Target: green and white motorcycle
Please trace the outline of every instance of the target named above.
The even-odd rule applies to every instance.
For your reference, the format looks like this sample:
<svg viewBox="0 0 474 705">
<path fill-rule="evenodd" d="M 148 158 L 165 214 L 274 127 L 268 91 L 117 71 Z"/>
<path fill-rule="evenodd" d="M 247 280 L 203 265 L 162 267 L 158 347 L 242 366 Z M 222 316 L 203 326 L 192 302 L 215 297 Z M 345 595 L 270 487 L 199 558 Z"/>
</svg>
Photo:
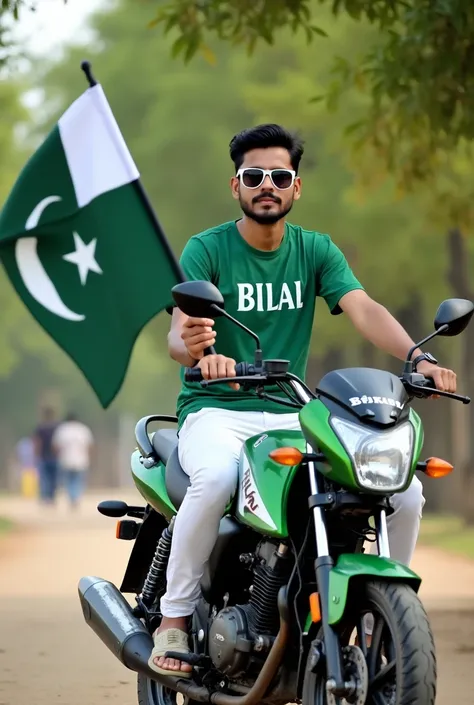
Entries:
<svg viewBox="0 0 474 705">
<path fill-rule="evenodd" d="M 243 447 L 237 493 L 222 519 L 218 539 L 204 570 L 201 600 L 189 624 L 192 653 L 184 659 L 193 666 L 193 679 L 158 675 L 147 666 L 152 646 L 151 632 L 160 623 L 160 597 L 164 592 L 174 518 L 190 482 L 179 464 L 176 432 L 168 428 L 149 434 L 149 423 L 176 421 L 175 417 L 156 415 L 141 419 L 136 428 L 137 449 L 132 456 L 132 475 L 147 506 L 138 508 L 119 501 L 103 501 L 97 509 L 108 516 L 133 518 L 117 522 L 117 537 L 135 541 L 120 590 L 108 581 L 95 577 L 83 577 L 78 586 L 85 620 L 124 665 L 138 673 L 139 705 L 173 705 L 182 699 L 219 705 L 278 705 L 298 701 L 306 705 L 332 705 L 344 703 L 383 705 L 434 705 L 436 684 L 435 651 L 428 618 L 417 595 L 421 580 L 414 572 L 390 557 L 386 518 L 391 511 L 390 496 L 408 488 L 416 470 L 440 478 L 453 467 L 437 458 L 419 461 L 424 438 L 420 418 L 408 403 L 415 397 L 426 398 L 435 392 L 429 381 L 415 371 L 407 360 L 401 377 L 377 369 L 355 368 L 332 371 L 325 375 L 314 392 L 289 371 L 286 360 L 264 360 L 257 336 L 226 314 L 221 293 L 209 282 L 187 282 L 172 289 L 176 304 L 187 314 L 202 317 L 226 316 L 255 337 L 257 348 L 254 361 L 237 364 L 237 380 L 263 398 L 275 397 L 275 390 L 286 393 L 278 400 L 299 412 L 301 431 L 273 431 L 249 438 Z M 434 321 L 435 331 L 418 345 L 437 335 L 453 336 L 463 331 L 474 312 L 473 302 L 451 298 L 440 305 Z M 377 541 L 378 555 L 364 552 L 365 542 Z M 186 371 L 189 380 L 200 381 L 199 368 Z M 136 594 L 136 605 L 132 608 L 122 593 Z M 436 392 L 469 404 L 468 397 Z"/>
</svg>

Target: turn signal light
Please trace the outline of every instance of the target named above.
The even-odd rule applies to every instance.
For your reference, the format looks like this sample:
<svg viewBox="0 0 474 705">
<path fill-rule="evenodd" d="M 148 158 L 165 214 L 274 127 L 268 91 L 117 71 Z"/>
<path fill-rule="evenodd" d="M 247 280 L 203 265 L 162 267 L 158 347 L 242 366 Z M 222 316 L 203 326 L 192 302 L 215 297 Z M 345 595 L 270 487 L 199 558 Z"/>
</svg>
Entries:
<svg viewBox="0 0 474 705">
<path fill-rule="evenodd" d="M 135 539 L 138 533 L 140 527 L 139 523 L 132 520 L 119 520 L 116 525 L 116 538 L 126 540 L 131 540 Z"/>
<path fill-rule="evenodd" d="M 270 452 L 269 455 L 270 458 L 279 464 L 288 466 L 292 466 L 300 464 L 303 459 L 303 455 L 297 448 L 293 447 L 281 447 Z"/>
<path fill-rule="evenodd" d="M 310 609 L 312 621 L 313 623 L 317 623 L 321 621 L 321 611 L 319 593 L 315 592 L 310 594 Z"/>
<path fill-rule="evenodd" d="M 454 469 L 453 465 L 442 459 L 435 457 L 431 457 L 426 462 L 426 467 L 425 472 L 429 477 L 436 478 L 440 478 L 445 476 L 451 473 Z"/>
</svg>

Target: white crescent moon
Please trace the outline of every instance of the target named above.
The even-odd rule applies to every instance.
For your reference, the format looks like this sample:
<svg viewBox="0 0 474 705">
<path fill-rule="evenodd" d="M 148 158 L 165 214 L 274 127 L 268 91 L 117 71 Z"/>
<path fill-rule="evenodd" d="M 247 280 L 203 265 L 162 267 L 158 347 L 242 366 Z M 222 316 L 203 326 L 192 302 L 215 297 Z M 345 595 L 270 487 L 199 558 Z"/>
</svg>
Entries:
<svg viewBox="0 0 474 705">
<path fill-rule="evenodd" d="M 61 299 L 57 291 L 42 264 L 37 253 L 37 237 L 28 237 L 17 239 L 15 247 L 15 254 L 17 266 L 25 286 L 33 298 L 49 311 L 62 318 L 72 321 L 81 321 L 85 319 L 84 315 L 78 314 L 68 308 Z M 49 196 L 38 203 L 28 218 L 25 225 L 27 230 L 36 227 L 43 212 L 48 205 L 61 200 L 60 196 Z"/>
</svg>

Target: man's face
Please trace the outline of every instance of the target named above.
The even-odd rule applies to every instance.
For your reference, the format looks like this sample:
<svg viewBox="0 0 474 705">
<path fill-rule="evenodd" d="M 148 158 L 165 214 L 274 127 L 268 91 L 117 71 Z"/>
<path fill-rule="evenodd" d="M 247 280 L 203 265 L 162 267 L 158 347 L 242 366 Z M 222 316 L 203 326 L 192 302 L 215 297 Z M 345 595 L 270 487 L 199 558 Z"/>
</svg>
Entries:
<svg viewBox="0 0 474 705">
<path fill-rule="evenodd" d="M 275 223 L 286 216 L 291 209 L 294 201 L 300 199 L 301 189 L 301 181 L 298 176 L 294 179 L 286 172 L 292 169 L 289 152 L 285 148 L 276 147 L 251 150 L 246 153 L 241 169 L 286 170 L 281 172 L 275 172 L 272 180 L 268 174 L 258 186 L 254 187 L 260 180 L 258 172 L 251 171 L 232 178 L 231 183 L 232 194 L 235 199 L 239 200 L 241 208 L 245 215 L 260 224 L 266 225 Z"/>
</svg>

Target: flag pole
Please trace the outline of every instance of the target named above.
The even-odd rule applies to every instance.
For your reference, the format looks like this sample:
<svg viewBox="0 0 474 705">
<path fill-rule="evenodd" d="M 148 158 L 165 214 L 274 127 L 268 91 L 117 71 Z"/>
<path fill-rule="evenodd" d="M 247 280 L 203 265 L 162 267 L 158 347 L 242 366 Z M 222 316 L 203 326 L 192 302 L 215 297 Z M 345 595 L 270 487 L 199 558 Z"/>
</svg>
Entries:
<svg viewBox="0 0 474 705">
<path fill-rule="evenodd" d="M 153 225 L 158 238 L 161 244 L 164 248 L 168 256 L 179 282 L 187 281 L 185 275 L 166 237 L 162 227 L 154 211 L 148 196 L 139 178 L 138 179 L 133 182 L 133 185 L 138 194 L 147 213 Z M 86 60 L 81 62 L 81 67 L 91 88 L 97 85 L 98 83 L 92 73 L 91 63 Z"/>
</svg>

